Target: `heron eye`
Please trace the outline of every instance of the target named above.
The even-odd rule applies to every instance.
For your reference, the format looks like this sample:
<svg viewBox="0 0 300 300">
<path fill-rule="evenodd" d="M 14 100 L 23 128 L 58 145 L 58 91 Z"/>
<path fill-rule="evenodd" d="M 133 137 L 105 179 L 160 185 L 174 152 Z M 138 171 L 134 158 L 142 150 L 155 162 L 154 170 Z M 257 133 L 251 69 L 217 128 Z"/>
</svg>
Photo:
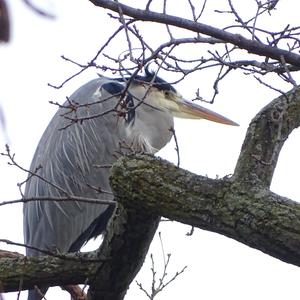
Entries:
<svg viewBox="0 0 300 300">
<path fill-rule="evenodd" d="M 172 97 L 171 96 L 171 95 L 170 91 L 166 90 L 164 92 L 164 96 L 168 98 Z"/>
</svg>

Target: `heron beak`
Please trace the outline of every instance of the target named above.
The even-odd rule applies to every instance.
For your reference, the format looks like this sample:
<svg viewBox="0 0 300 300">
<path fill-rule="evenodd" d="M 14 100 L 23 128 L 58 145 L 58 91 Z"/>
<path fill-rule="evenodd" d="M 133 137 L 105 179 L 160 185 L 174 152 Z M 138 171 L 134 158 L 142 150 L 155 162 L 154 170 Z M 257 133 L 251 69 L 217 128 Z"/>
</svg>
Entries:
<svg viewBox="0 0 300 300">
<path fill-rule="evenodd" d="M 175 117 L 192 119 L 204 119 L 219 123 L 235 126 L 239 126 L 240 125 L 227 118 L 206 108 L 205 108 L 190 101 L 184 100 L 186 99 L 181 99 L 181 100 L 177 102 L 178 106 L 178 111 L 173 111 L 173 113 Z"/>
</svg>

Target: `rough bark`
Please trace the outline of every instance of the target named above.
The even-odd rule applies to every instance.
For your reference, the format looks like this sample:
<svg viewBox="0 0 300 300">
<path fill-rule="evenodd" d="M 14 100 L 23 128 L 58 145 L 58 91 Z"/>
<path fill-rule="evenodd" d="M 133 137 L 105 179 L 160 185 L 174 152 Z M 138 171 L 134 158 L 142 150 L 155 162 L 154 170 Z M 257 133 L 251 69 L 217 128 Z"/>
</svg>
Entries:
<svg viewBox="0 0 300 300">
<path fill-rule="evenodd" d="M 235 180 L 239 181 L 252 186 L 259 184 L 269 188 L 273 174 L 277 163 L 281 148 L 291 132 L 296 128 L 300 126 L 300 88 L 297 88 L 284 95 L 272 101 L 257 114 L 249 125 L 247 132 L 235 170 L 234 175 Z"/>
<path fill-rule="evenodd" d="M 250 123 L 233 176 L 229 178 L 215 180 L 193 174 L 178 168 L 164 161 L 149 157 L 123 158 L 116 163 L 113 169 L 111 182 L 115 195 L 119 202 L 137 207 L 141 207 L 156 214 L 204 229 L 220 233 L 255 248 L 284 261 L 300 266 L 300 204 L 271 192 L 269 188 L 282 146 L 292 131 L 300 125 L 300 89 L 297 88 L 286 94 L 279 97 L 262 109 Z"/>
<path fill-rule="evenodd" d="M 101 264 L 94 279 L 89 282 L 91 286 L 88 293 L 88 299 L 119 300 L 123 299 L 130 284 L 140 269 L 143 263 L 156 230 L 159 223 L 160 217 L 142 209 L 133 207 L 125 209 L 122 205 L 119 205 L 116 212 L 109 225 L 108 230 L 103 243 L 99 250 L 99 254 L 110 259 Z"/>
<path fill-rule="evenodd" d="M 36 285 L 40 288 L 44 286 L 53 286 L 84 283 L 92 285 L 88 295 L 89 299 L 109 299 L 114 300 L 123 299 L 125 295 L 129 285 L 142 265 L 149 246 L 152 240 L 159 222 L 159 217 L 150 213 L 134 209 L 124 209 L 120 204 L 114 216 L 109 224 L 107 232 L 98 253 L 74 254 L 63 255 L 60 257 L 46 256 L 38 257 L 22 257 L 14 258 L 4 257 L 0 258 L 0 292 L 7 292 L 31 289 Z"/>
<path fill-rule="evenodd" d="M 264 187 L 256 186 L 250 189 L 242 183 L 227 178 L 215 180 L 197 175 L 178 168 L 166 161 L 148 156 L 137 156 L 135 157 L 124 157 L 115 164 L 113 169 L 112 184 L 116 196 L 121 203 L 146 210 L 155 214 L 159 214 L 167 218 L 203 229 L 219 233 L 234 239 L 255 248 L 284 261 L 300 266 L 300 204 L 274 194 Z"/>
<path fill-rule="evenodd" d="M 84 283 L 91 275 L 95 274 L 99 265 L 99 262 L 93 262 L 88 260 L 92 258 L 90 254 L 79 257 L 72 255 L 67 255 L 65 259 L 51 256 L 29 257 L 8 258 L 8 257 L 0 259 L 0 292 L 6 292 L 32 289 L 36 285 L 40 287 L 47 286 L 54 286 L 68 284 Z"/>
</svg>

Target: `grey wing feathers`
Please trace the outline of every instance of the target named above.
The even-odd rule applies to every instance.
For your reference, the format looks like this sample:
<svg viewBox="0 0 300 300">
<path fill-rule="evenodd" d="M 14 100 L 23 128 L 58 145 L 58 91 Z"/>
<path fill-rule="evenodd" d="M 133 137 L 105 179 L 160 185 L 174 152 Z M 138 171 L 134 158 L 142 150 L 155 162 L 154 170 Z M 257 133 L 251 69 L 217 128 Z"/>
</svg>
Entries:
<svg viewBox="0 0 300 300">
<path fill-rule="evenodd" d="M 105 116 L 74 124 L 61 131 L 68 121 L 60 114 L 67 112 L 60 108 L 47 128 L 40 141 L 32 162 L 31 171 L 41 166 L 37 174 L 64 190 L 70 195 L 93 198 L 112 199 L 111 195 L 99 193 L 87 186 L 95 186 L 110 192 L 108 176 L 109 169 L 104 168 L 96 168 L 95 165 L 112 163 L 115 159 L 115 153 L 123 136 L 119 129 L 118 121 L 114 113 L 109 113 Z M 26 244 L 49 250 L 57 249 L 62 252 L 69 251 L 71 246 L 80 235 L 84 234 L 93 221 L 108 208 L 104 205 L 93 205 L 76 202 L 35 201 L 24 204 L 24 235 Z M 75 92 L 69 99 L 79 104 L 90 103 L 110 96 L 105 89 L 101 89 L 102 85 L 110 81 L 105 78 L 99 78 L 88 83 Z M 36 177 L 31 177 L 27 184 L 25 191 L 25 197 L 56 197 L 65 196 L 63 192 Z M 79 117 L 93 115 L 113 108 L 119 100 L 115 97 L 97 104 L 81 108 L 76 112 Z M 39 255 L 34 251 L 28 250 L 28 255 Z M 78 250 L 80 243 L 72 250 Z M 98 231 L 103 227 L 99 226 Z"/>
</svg>

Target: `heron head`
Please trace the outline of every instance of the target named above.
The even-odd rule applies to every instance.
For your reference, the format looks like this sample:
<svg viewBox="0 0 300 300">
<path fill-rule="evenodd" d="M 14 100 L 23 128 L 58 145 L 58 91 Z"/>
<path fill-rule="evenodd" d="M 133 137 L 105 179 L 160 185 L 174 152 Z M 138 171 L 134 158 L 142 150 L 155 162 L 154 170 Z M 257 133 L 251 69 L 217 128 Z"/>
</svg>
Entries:
<svg viewBox="0 0 300 300">
<path fill-rule="evenodd" d="M 141 101 L 153 108 L 156 109 L 169 112 L 174 117 L 190 119 L 204 119 L 219 123 L 236 126 L 238 126 L 238 124 L 223 116 L 197 104 L 183 98 L 181 94 L 170 84 L 161 78 L 151 73 L 146 67 L 146 76 L 142 77 L 142 76 L 136 78 L 134 82 L 135 87 L 134 89 L 136 94 Z"/>
</svg>

